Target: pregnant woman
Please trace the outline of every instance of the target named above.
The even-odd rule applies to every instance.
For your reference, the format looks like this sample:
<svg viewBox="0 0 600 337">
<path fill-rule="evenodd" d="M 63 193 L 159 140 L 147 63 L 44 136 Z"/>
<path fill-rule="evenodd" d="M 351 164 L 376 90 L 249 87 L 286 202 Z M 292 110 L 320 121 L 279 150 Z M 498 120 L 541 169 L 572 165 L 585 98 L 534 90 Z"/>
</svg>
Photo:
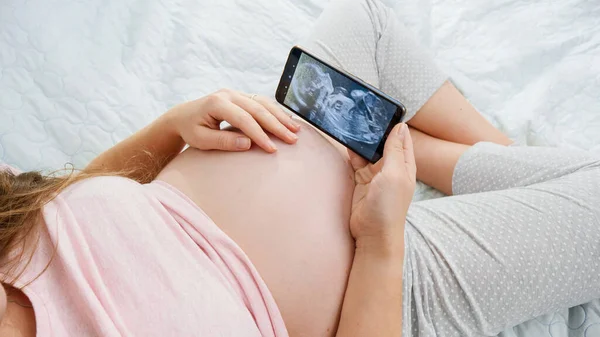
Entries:
<svg viewBox="0 0 600 337">
<path fill-rule="evenodd" d="M 7 169 L 0 172 L 0 251 L 3 288 L 0 292 L 1 336 L 373 336 L 489 336 L 538 315 L 600 297 L 600 209 L 600 160 L 586 153 L 556 149 L 509 146 L 510 140 L 481 117 L 406 33 L 391 11 L 375 0 L 334 1 L 323 14 L 305 48 L 394 95 L 407 106 L 409 130 L 404 124 L 396 126 L 387 142 L 382 161 L 370 166 L 306 125 L 299 126 L 267 98 L 225 90 L 173 108 L 150 125 L 96 158 L 83 172 L 60 178 L 40 176 L 36 173 L 13 174 Z M 410 204 L 415 182 L 415 177 L 453 196 Z M 219 130 L 221 120 L 227 120 L 241 131 Z M 180 153 L 186 142 L 191 147 Z"/>
</svg>

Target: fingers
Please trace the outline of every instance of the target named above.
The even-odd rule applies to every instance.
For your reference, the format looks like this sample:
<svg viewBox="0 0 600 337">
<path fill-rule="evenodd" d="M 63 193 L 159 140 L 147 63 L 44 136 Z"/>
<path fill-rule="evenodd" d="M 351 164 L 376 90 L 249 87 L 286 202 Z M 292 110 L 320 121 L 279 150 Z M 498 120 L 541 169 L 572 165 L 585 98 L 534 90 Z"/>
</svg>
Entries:
<svg viewBox="0 0 600 337">
<path fill-rule="evenodd" d="M 275 152 L 277 149 L 275 145 L 252 115 L 244 109 L 230 101 L 226 101 L 220 109 L 215 110 L 214 115 L 215 118 L 226 121 L 234 127 L 239 129 L 260 147 L 270 153 Z"/>
<path fill-rule="evenodd" d="M 300 130 L 300 124 L 296 122 L 288 115 L 284 111 L 279 105 L 270 99 L 266 97 L 262 96 L 257 96 L 253 99 L 261 104 L 274 116 L 284 125 L 291 131 L 296 132 Z"/>
<path fill-rule="evenodd" d="M 404 153 L 404 158 L 406 167 L 408 172 L 411 179 L 416 180 L 416 171 L 417 171 L 412 138 L 408 127 L 405 124 L 405 133 L 403 145 Z"/>
<path fill-rule="evenodd" d="M 251 148 L 251 139 L 236 132 L 223 130 L 215 130 L 207 128 L 205 128 L 196 131 L 196 134 L 202 134 L 202 139 L 198 142 L 199 146 L 197 148 L 204 150 L 242 151 L 245 151 Z"/>
<path fill-rule="evenodd" d="M 400 123 L 393 128 L 388 137 L 384 148 L 383 167 L 389 172 L 405 172 L 400 168 L 404 168 L 412 180 L 415 176 L 416 170 L 414 163 L 414 157 L 412 145 L 412 141 L 408 128 L 405 123 Z"/>
<path fill-rule="evenodd" d="M 354 176 L 355 180 L 355 183 L 360 184 L 368 184 L 373 178 L 376 173 L 373 169 L 373 165 L 371 165 L 368 161 L 361 157 L 351 150 L 347 149 L 349 156 L 350 163 L 352 167 L 355 172 Z"/>
<path fill-rule="evenodd" d="M 296 142 L 298 138 L 286 125 L 282 123 L 276 115 L 262 104 L 257 101 L 238 93 L 231 96 L 231 101 L 243 109 L 253 117 L 263 129 L 268 131 L 287 143 L 292 144 Z M 281 109 L 277 108 L 279 114 L 283 114 L 285 115 Z M 292 121 L 287 115 L 285 119 Z"/>
<path fill-rule="evenodd" d="M 355 152 L 349 149 L 347 149 L 347 150 L 349 157 L 350 162 L 352 167 L 355 171 L 364 167 L 368 165 L 368 161 L 363 158 L 355 153 Z"/>
</svg>

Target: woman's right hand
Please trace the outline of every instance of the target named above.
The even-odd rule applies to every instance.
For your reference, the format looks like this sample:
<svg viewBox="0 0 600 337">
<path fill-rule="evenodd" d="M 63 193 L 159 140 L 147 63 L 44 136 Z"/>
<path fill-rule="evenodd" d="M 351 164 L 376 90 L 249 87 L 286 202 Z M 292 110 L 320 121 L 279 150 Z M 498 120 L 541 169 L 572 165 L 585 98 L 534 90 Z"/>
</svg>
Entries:
<svg viewBox="0 0 600 337">
<path fill-rule="evenodd" d="M 248 150 L 253 142 L 266 151 L 271 153 L 276 151 L 276 147 L 269 137 L 267 131 L 289 144 L 294 144 L 298 138 L 296 134 L 300 127 L 277 103 L 266 97 L 247 94 L 228 89 L 222 89 L 205 97 L 178 105 L 165 114 L 169 123 L 188 145 L 203 150 L 244 151 Z M 222 130 L 220 126 L 223 121 L 238 129 L 241 133 L 228 130 Z"/>
<path fill-rule="evenodd" d="M 414 191 L 416 183 L 416 168 L 411 137 L 407 125 L 402 123 L 395 126 L 389 135 L 385 144 L 383 158 L 375 164 L 369 164 L 363 159 L 349 150 L 351 164 L 355 171 L 355 179 L 356 185 L 353 197 L 350 225 L 351 233 L 355 240 L 357 249 L 365 248 L 370 250 L 374 249 L 383 252 L 393 249 L 399 244 L 403 247 L 404 241 L 404 227 L 405 219 Z"/>
</svg>

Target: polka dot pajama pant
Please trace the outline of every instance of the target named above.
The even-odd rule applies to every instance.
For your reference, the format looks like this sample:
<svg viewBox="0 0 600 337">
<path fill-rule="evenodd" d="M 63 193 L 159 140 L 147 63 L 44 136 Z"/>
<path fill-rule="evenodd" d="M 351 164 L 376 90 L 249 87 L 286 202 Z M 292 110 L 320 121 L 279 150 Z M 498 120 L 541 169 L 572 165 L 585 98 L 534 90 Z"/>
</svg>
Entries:
<svg viewBox="0 0 600 337">
<path fill-rule="evenodd" d="M 587 302 L 600 296 L 600 159 L 586 153 L 563 149 L 527 147 L 506 147 L 488 143 L 478 143 L 463 154 L 454 171 L 452 197 L 416 202 L 411 205 L 407 218 L 405 239 L 406 249 L 404 279 L 404 336 L 493 336 L 509 327 L 545 313 Z M 312 33 L 303 45 L 315 54 L 371 83 L 406 104 L 408 118 L 412 117 L 447 78 L 404 29 L 391 11 L 376 0 L 334 0 L 319 18 Z"/>
<path fill-rule="evenodd" d="M 411 331 L 404 336 L 493 336 L 509 327 L 545 313 L 585 303 L 600 296 L 600 159 L 592 157 L 586 153 L 539 147 L 506 147 L 489 143 L 478 143 L 462 155 L 454 171 L 452 197 L 415 202 L 408 213 L 405 239 L 406 245 L 405 286 L 406 319 Z"/>
</svg>

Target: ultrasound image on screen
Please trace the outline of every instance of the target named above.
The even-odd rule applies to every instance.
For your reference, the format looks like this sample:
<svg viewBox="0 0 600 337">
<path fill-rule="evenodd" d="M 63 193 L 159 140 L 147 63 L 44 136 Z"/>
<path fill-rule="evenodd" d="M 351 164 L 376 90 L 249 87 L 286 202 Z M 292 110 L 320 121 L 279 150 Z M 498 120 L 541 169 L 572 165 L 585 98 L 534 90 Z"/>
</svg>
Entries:
<svg viewBox="0 0 600 337">
<path fill-rule="evenodd" d="M 284 103 L 297 112 L 310 120 L 367 158 L 373 157 L 395 112 L 397 107 L 389 101 L 381 99 L 373 92 L 302 52 Z"/>
</svg>

